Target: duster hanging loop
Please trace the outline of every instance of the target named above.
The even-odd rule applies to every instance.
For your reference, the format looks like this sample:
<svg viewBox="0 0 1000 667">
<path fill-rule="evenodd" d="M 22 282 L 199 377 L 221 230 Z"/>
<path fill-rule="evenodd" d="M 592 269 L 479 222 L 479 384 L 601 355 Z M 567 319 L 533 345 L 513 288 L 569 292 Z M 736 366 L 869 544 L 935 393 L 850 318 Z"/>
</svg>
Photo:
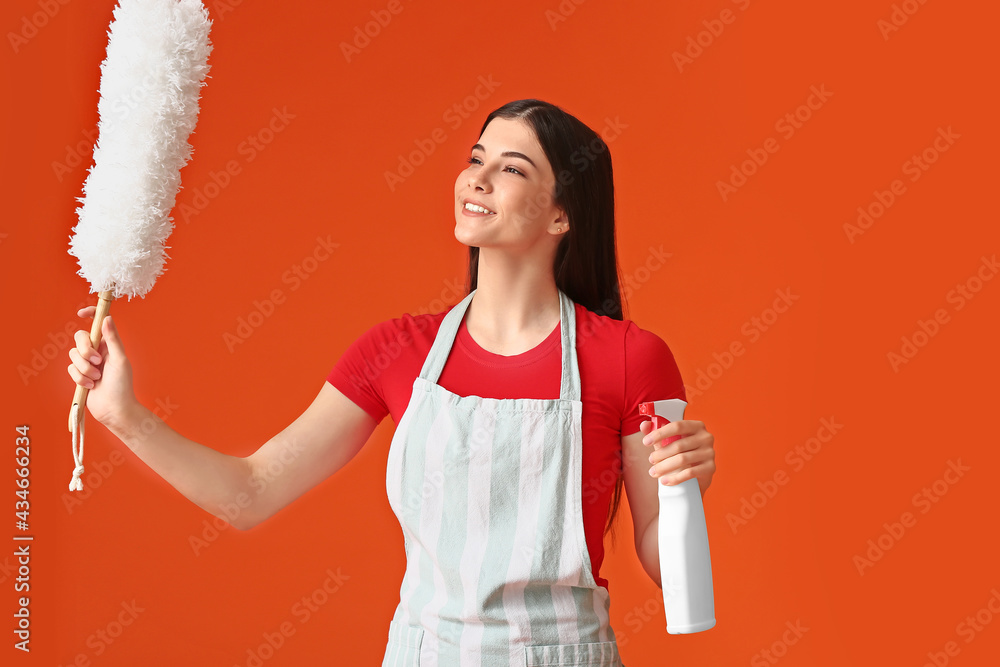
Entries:
<svg viewBox="0 0 1000 667">
<path fill-rule="evenodd" d="M 81 478 L 85 468 L 82 464 L 84 437 L 83 407 L 78 405 L 74 405 L 71 410 L 71 431 L 73 431 L 73 451 L 75 466 L 69 488 L 70 491 L 82 491 L 83 487 Z M 79 430 L 79 449 L 77 446 L 77 430 Z"/>
<path fill-rule="evenodd" d="M 75 467 L 69 487 L 71 491 L 76 490 L 82 490 L 83 459 L 84 439 L 85 407 L 89 389 L 81 385 L 77 385 L 69 416 L 69 429 L 73 435 L 73 452 Z M 98 293 L 98 302 L 90 334 L 91 344 L 95 350 L 99 349 L 102 336 L 102 324 L 109 311 L 113 296 L 113 289 Z M 76 444 L 79 434 L 79 445 Z"/>
</svg>

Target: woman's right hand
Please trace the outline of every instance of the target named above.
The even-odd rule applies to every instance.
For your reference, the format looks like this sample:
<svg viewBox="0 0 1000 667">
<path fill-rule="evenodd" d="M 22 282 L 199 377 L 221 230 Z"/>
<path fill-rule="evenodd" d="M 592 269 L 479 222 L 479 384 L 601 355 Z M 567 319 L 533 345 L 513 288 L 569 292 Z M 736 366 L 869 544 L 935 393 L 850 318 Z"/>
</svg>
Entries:
<svg viewBox="0 0 1000 667">
<path fill-rule="evenodd" d="M 74 335 L 75 347 L 70 349 L 69 356 L 72 362 L 68 367 L 68 373 L 76 383 L 89 389 L 85 404 L 93 417 L 105 425 L 121 418 L 136 402 L 133 388 L 131 367 L 114 322 L 109 315 L 102 321 L 102 335 L 99 349 L 95 351 L 91 343 L 89 330 L 78 330 Z M 93 319 L 97 306 L 88 306 L 77 311 L 79 316 Z"/>
</svg>

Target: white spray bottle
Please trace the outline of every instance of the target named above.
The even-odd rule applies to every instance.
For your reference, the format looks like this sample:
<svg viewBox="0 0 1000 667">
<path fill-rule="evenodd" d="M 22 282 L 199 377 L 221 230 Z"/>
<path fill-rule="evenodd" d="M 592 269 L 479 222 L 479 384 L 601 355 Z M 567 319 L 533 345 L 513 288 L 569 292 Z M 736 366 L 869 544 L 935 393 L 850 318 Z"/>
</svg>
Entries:
<svg viewBox="0 0 1000 667">
<path fill-rule="evenodd" d="M 658 531 L 659 560 L 668 634 L 686 634 L 704 631 L 715 626 L 714 599 L 707 528 L 698 479 L 692 478 L 678 484 L 668 486 L 658 480 L 659 517 Z M 680 399 L 639 403 L 640 414 L 650 417 L 656 430 L 669 422 L 681 420 L 687 403 Z"/>
</svg>

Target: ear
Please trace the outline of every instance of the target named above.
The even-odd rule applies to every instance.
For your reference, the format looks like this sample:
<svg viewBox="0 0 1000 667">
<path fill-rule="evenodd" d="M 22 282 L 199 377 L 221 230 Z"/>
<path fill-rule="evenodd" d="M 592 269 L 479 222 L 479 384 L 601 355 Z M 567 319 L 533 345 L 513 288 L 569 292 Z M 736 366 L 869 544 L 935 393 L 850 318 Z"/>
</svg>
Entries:
<svg viewBox="0 0 1000 667">
<path fill-rule="evenodd" d="M 558 210 L 558 216 L 553 221 L 550 227 L 551 232 L 555 235 L 562 236 L 566 234 L 569 230 L 569 219 L 564 209 L 560 208 Z"/>
</svg>

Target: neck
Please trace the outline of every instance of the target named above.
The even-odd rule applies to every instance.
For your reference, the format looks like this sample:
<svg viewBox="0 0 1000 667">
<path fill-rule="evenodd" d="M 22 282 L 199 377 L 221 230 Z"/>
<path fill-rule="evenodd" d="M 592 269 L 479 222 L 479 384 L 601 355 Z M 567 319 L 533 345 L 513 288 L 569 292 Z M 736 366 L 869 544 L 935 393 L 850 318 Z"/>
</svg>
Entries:
<svg viewBox="0 0 1000 667">
<path fill-rule="evenodd" d="M 528 261 L 488 248 L 480 248 L 476 293 L 466 312 L 466 326 L 474 337 L 503 346 L 551 332 L 560 320 L 560 308 L 558 291 L 551 268 L 551 262 Z"/>
</svg>

